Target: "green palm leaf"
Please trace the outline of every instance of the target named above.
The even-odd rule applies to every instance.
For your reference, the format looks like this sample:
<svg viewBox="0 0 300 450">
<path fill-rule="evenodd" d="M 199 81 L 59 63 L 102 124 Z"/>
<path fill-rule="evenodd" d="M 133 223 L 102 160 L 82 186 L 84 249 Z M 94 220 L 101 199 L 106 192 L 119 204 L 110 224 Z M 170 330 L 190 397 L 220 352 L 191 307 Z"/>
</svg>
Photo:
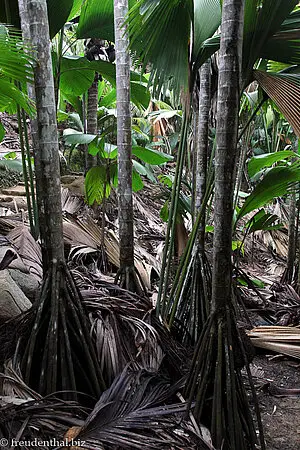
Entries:
<svg viewBox="0 0 300 450">
<path fill-rule="evenodd" d="M 110 41 L 114 41 L 114 5 L 113 0 L 90 0 L 85 2 L 81 10 L 80 18 L 77 31 L 77 37 L 81 39 L 94 37 L 104 39 Z M 129 0 L 129 8 L 135 4 L 135 0 Z"/>
<path fill-rule="evenodd" d="M 193 38 L 194 42 L 193 47 L 193 61 L 197 61 L 193 70 L 197 70 L 203 62 L 203 43 L 208 39 L 212 37 L 220 25 L 221 21 L 221 4 L 220 0 L 194 0 L 194 14 L 193 27 L 194 33 Z"/>
<path fill-rule="evenodd" d="M 16 106 L 18 105 L 22 108 L 29 114 L 33 114 L 33 107 L 30 103 L 30 101 L 27 96 L 27 95 L 23 93 L 20 89 L 16 88 L 10 81 L 0 78 L 0 111 L 5 111 L 11 114 L 16 114 Z"/>
<path fill-rule="evenodd" d="M 259 83 L 262 88 L 277 105 L 280 110 L 293 127 L 295 133 L 300 137 L 300 74 L 281 73 L 277 74 L 258 71 L 254 71 L 254 77 Z"/>
<path fill-rule="evenodd" d="M 86 57 L 70 56 L 66 56 L 62 58 L 61 67 L 60 87 L 64 94 L 71 95 L 80 95 L 87 91 L 94 79 L 95 71 L 99 73 L 114 87 L 116 86 L 116 65 L 109 62 L 103 61 L 89 61 Z M 150 101 L 150 94 L 146 85 L 146 79 L 139 74 L 131 70 L 131 101 L 139 108 L 147 108 Z"/>
<path fill-rule="evenodd" d="M 3 25 L 0 25 L 0 72 L 2 76 L 4 75 L 7 77 L 19 82 L 33 81 L 32 58 L 28 55 L 20 48 L 21 38 L 21 34 L 14 30 L 10 30 Z"/>
<path fill-rule="evenodd" d="M 295 158 L 295 152 L 287 150 L 282 150 L 284 151 L 279 151 L 272 153 L 263 154 L 252 157 L 248 163 L 248 174 L 250 178 L 251 178 L 264 168 L 270 167 L 278 161 L 282 161 L 288 158 Z"/>
<path fill-rule="evenodd" d="M 172 86 L 178 94 L 182 87 L 185 92 L 188 90 L 189 78 L 189 43 L 191 30 L 192 10 L 192 0 L 139 0 L 129 13 L 129 33 L 131 44 L 131 48 L 136 51 L 139 60 L 145 68 L 148 63 L 151 63 L 151 72 L 150 81 L 154 83 L 156 93 L 160 91 L 164 82 L 170 80 Z"/>
<path fill-rule="evenodd" d="M 74 1 L 78 3 L 78 0 L 47 0 L 48 14 L 49 21 L 50 37 L 53 38 L 64 25 L 68 18 L 70 13 L 73 6 Z M 18 0 L 9 0 L 9 10 L 11 18 L 10 23 L 18 28 L 20 28 L 19 12 L 18 7 Z M 6 10 L 5 6 L 7 0 L 0 0 L 0 21 L 7 23 Z"/>
<path fill-rule="evenodd" d="M 10 113 L 16 113 L 16 106 L 19 105 L 30 114 L 32 113 L 33 109 L 28 97 L 20 89 L 16 88 L 15 83 L 17 82 L 23 84 L 27 82 L 32 82 L 33 78 L 32 65 L 32 59 L 24 51 L 20 46 L 21 40 L 21 35 L 16 31 L 10 31 L 4 25 L 0 25 L 0 111 L 6 111 Z"/>
<path fill-rule="evenodd" d="M 266 54 L 265 50 L 268 42 L 279 29 L 282 24 L 295 7 L 298 2 L 297 0 L 265 0 L 262 2 L 255 0 L 246 0 L 244 35 L 243 52 L 243 62 L 242 67 L 245 87 L 251 80 L 251 73 L 256 60 Z M 271 56 L 267 56 L 267 59 L 279 60 Z"/>
<path fill-rule="evenodd" d="M 252 193 L 247 197 L 244 204 L 238 213 L 237 220 L 238 220 L 245 215 L 254 210 L 264 206 L 275 198 L 286 194 L 290 186 L 295 183 L 300 181 L 300 165 L 298 162 L 289 167 L 279 166 L 270 170 L 256 186 Z"/>
</svg>

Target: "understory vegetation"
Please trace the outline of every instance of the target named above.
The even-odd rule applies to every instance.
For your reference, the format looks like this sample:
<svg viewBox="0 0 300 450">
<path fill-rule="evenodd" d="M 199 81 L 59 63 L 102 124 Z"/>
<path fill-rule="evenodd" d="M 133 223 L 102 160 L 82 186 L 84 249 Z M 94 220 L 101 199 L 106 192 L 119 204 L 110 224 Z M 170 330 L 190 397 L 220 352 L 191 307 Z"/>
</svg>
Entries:
<svg viewBox="0 0 300 450">
<path fill-rule="evenodd" d="M 35 448 L 35 440 L 43 441 L 40 448 L 131 449 L 163 449 L 272 450 L 269 432 L 264 436 L 265 417 L 260 407 L 259 375 L 255 361 L 255 346 L 260 355 L 270 352 L 299 360 L 300 290 L 299 248 L 300 124 L 300 6 L 297 0 L 3 0 L 0 15 L 0 278 L 4 293 L 0 299 L 0 448 L 17 445 L 23 448 Z M 275 395 L 294 395 L 296 390 L 274 386 Z"/>
</svg>

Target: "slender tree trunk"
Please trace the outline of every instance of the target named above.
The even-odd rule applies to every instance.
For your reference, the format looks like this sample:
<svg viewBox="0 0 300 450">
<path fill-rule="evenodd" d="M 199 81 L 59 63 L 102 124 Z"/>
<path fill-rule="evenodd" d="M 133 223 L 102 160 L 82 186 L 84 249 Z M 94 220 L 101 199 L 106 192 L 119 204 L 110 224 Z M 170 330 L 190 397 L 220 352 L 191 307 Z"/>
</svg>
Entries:
<svg viewBox="0 0 300 450">
<path fill-rule="evenodd" d="M 198 139 L 196 169 L 196 183 L 195 206 L 197 212 L 200 209 L 205 195 L 207 178 L 208 141 L 209 125 L 209 118 L 211 99 L 211 72 L 210 59 L 203 64 L 200 70 L 200 82 L 199 105 Z M 205 224 L 205 214 L 203 217 L 199 230 L 199 246 L 200 250 L 204 250 Z"/>
<path fill-rule="evenodd" d="M 289 210 L 289 216 L 288 235 L 289 239 L 288 244 L 287 270 L 287 282 L 290 283 L 293 281 L 294 267 L 295 263 L 296 251 L 296 198 L 296 193 L 294 190 L 290 197 Z"/>
<path fill-rule="evenodd" d="M 38 145 L 38 133 L 37 118 L 35 117 L 30 119 L 30 130 L 32 146 L 34 157 L 34 161 L 36 185 L 37 204 L 38 212 L 38 217 L 39 231 L 41 236 L 40 230 L 45 228 L 45 218 L 43 202 L 43 175 L 41 167 L 41 160 Z M 31 38 L 29 24 L 29 20 L 27 6 L 27 0 L 18 0 L 19 13 L 23 38 L 27 45 L 31 43 Z M 36 97 L 34 85 L 28 84 L 27 89 L 29 98 L 34 101 Z M 46 260 L 46 252 L 45 243 L 42 239 L 41 245 L 42 249 L 43 261 Z"/>
<path fill-rule="evenodd" d="M 44 279 L 40 295 L 36 303 L 26 315 L 26 324 L 21 332 L 18 348 L 16 352 L 25 382 L 43 395 L 59 391 L 65 391 L 64 398 L 77 398 L 76 391 L 85 391 L 96 398 L 106 387 L 98 362 L 93 340 L 90 334 L 90 324 L 78 290 L 65 261 L 64 254 L 61 202 L 61 192 L 55 96 L 46 0 L 28 0 L 23 3 L 24 21 L 28 20 L 24 27 L 30 31 L 29 35 L 37 63 L 34 69 L 34 73 L 37 119 L 36 135 L 34 144 L 39 163 L 40 177 L 36 179 L 39 191 L 41 211 L 44 221 L 40 228 L 42 242 L 46 250 L 43 262 Z M 80 367 L 77 363 L 80 354 Z M 23 330 L 28 330 L 28 336 Z"/>
<path fill-rule="evenodd" d="M 87 97 L 87 133 L 93 134 L 97 134 L 98 130 L 97 120 L 98 102 L 98 75 L 96 72 L 95 78 L 91 86 L 88 90 Z M 86 172 L 91 168 L 97 165 L 97 156 L 89 155 L 87 147 L 86 152 Z"/>
<path fill-rule="evenodd" d="M 215 310 L 223 307 L 231 301 L 231 289 L 232 271 L 231 260 L 233 204 L 234 178 L 237 151 L 238 119 L 240 92 L 240 72 L 243 36 L 244 1 L 238 0 L 223 0 L 223 7 L 219 63 L 218 100 L 217 115 L 217 145 L 215 163 L 215 189 L 214 228 L 213 265 L 212 300 L 212 309 Z"/>
<path fill-rule="evenodd" d="M 128 36 L 126 29 L 123 25 L 128 9 L 128 0 L 114 0 L 115 49 L 116 51 L 116 74 L 117 96 L 117 134 L 118 156 L 118 194 L 119 216 L 120 256 L 120 269 L 133 268 L 134 263 L 133 224 L 132 176 L 132 163 L 131 154 L 132 150 L 131 129 L 130 92 L 130 57 L 127 49 L 129 42 Z"/>
<path fill-rule="evenodd" d="M 58 137 L 57 133 L 56 112 L 50 41 L 46 0 L 27 0 L 27 9 L 31 42 L 35 52 L 37 63 L 34 69 L 35 91 L 37 114 L 37 134 L 34 139 L 35 146 L 36 168 L 37 172 L 36 179 L 39 202 L 39 212 L 42 217 L 40 224 L 41 241 L 46 253 L 44 262 L 47 267 L 54 261 L 64 261 L 64 252 L 62 226 L 60 173 Z"/>
</svg>

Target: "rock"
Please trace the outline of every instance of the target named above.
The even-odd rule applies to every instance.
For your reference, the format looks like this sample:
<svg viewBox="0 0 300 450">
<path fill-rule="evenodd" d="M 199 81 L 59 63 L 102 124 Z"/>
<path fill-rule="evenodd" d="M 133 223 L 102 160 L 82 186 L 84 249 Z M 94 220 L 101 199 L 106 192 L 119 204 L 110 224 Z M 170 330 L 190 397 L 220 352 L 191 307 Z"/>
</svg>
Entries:
<svg viewBox="0 0 300 450">
<path fill-rule="evenodd" d="M 31 302 L 35 301 L 40 290 L 41 285 L 37 277 L 29 273 L 25 273 L 17 269 L 14 269 L 8 268 L 8 271 L 11 277 L 15 282 L 21 289 L 26 296 Z"/>
<path fill-rule="evenodd" d="M 7 270 L 2 270 L 4 271 L 0 271 L 0 284 L 1 288 L 0 293 L 0 318 L 6 320 L 15 317 L 21 313 L 27 310 L 31 307 L 31 303 L 20 288 L 15 282 L 12 278 Z"/>
</svg>

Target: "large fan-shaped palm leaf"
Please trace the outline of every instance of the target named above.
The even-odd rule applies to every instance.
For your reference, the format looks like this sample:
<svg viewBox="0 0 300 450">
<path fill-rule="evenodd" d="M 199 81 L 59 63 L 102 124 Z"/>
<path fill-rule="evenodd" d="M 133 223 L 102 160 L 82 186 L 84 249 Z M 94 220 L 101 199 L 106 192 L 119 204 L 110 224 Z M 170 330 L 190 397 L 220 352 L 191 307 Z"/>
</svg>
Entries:
<svg viewBox="0 0 300 450">
<path fill-rule="evenodd" d="M 32 113 L 32 107 L 26 94 L 21 90 L 16 87 L 15 83 L 19 83 L 23 84 L 27 82 L 32 82 L 33 78 L 32 65 L 32 60 L 22 49 L 20 45 L 21 41 L 21 37 L 19 33 L 11 30 L 9 31 L 4 25 L 0 25 L 0 71 L 1 75 L 0 80 L 0 110 L 3 111 L 14 112 L 17 104 L 29 113 Z"/>
</svg>

